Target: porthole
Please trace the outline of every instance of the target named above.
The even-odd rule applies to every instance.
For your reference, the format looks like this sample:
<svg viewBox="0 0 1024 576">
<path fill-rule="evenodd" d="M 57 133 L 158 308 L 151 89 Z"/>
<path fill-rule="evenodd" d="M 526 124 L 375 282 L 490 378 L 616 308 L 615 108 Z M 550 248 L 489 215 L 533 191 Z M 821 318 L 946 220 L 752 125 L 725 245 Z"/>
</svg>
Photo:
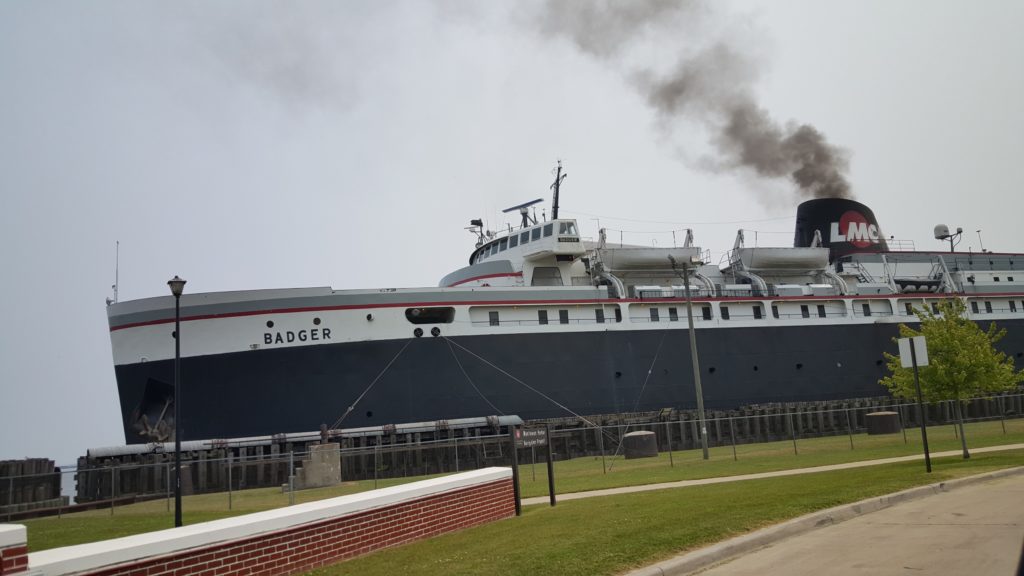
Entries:
<svg viewBox="0 0 1024 576">
<path fill-rule="evenodd" d="M 318 317 L 317 317 L 313 319 L 313 324 L 318 326 L 319 325 L 321 324 L 321 319 Z"/>
<path fill-rule="evenodd" d="M 266 323 L 267 328 L 272 328 L 274 327 L 274 323 L 272 320 L 268 320 Z"/>
<path fill-rule="evenodd" d="M 435 337 L 438 337 L 441 333 L 440 329 L 437 327 L 433 327 L 431 330 L 431 335 Z"/>
<path fill-rule="evenodd" d="M 172 339 L 176 339 L 177 336 L 176 331 L 172 331 L 171 333 Z"/>
<path fill-rule="evenodd" d="M 803 368 L 803 364 L 802 363 L 798 363 L 795 365 L 795 369 L 797 370 L 801 370 Z"/>
<path fill-rule="evenodd" d="M 715 373 L 716 369 L 714 366 L 708 368 L 708 373 L 711 374 Z"/>
<path fill-rule="evenodd" d="M 620 371 L 616 371 L 615 373 L 615 377 L 618 378 L 619 378 L 622 376 L 622 372 Z"/>
<path fill-rule="evenodd" d="M 366 320 L 368 321 L 372 321 L 373 319 L 373 315 L 371 314 L 367 314 L 366 316 Z"/>
<path fill-rule="evenodd" d="M 760 368 L 756 365 L 753 366 L 753 371 L 758 371 L 759 369 Z"/>
<path fill-rule="evenodd" d="M 372 418 L 373 416 L 373 412 L 371 411 L 367 411 L 365 414 L 367 418 Z"/>
<path fill-rule="evenodd" d="M 879 359 L 880 360 L 876 360 L 875 364 L 877 365 L 875 366 L 882 366 L 883 362 L 883 360 Z"/>
<path fill-rule="evenodd" d="M 420 328 L 415 328 L 413 332 L 414 336 L 418 338 L 423 336 L 423 330 Z"/>
<path fill-rule="evenodd" d="M 1017 359 L 1018 358 L 1024 357 L 1024 352 L 1018 352 L 1016 355 Z"/>
</svg>

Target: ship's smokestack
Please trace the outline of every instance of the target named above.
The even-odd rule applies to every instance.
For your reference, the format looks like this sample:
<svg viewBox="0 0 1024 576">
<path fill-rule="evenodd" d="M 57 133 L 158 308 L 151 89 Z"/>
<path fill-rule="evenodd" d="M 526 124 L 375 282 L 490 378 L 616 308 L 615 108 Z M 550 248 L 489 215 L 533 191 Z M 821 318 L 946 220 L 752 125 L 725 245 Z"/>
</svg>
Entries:
<svg viewBox="0 0 1024 576">
<path fill-rule="evenodd" d="M 795 231 L 794 246 L 799 247 L 811 246 L 816 231 L 820 232 L 823 246 L 831 248 L 830 260 L 833 261 L 844 255 L 857 252 L 887 252 L 888 248 L 881 230 L 871 209 L 860 203 L 852 200 L 839 198 L 822 198 L 805 201 L 798 206 Z"/>
</svg>

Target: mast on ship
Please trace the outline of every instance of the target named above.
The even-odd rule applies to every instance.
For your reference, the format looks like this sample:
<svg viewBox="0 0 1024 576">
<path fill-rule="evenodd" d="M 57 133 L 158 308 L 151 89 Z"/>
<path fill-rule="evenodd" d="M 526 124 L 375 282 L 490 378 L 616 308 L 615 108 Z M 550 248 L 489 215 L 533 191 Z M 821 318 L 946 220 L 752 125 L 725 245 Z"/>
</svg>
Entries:
<svg viewBox="0 0 1024 576">
<path fill-rule="evenodd" d="M 558 220 L 559 198 L 560 183 L 567 177 L 567 174 L 562 174 L 562 165 L 560 159 L 557 164 L 557 171 L 555 181 L 550 187 L 554 192 L 553 197 L 552 220 Z"/>
</svg>

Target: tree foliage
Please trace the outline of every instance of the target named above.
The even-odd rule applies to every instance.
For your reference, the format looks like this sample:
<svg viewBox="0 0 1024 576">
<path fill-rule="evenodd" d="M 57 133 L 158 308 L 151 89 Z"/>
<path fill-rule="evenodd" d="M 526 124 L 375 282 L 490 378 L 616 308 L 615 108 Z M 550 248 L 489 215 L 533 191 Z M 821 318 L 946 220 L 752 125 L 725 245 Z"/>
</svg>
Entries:
<svg viewBox="0 0 1024 576">
<path fill-rule="evenodd" d="M 1006 334 L 1006 329 L 998 329 L 993 321 L 987 332 L 965 316 L 965 305 L 958 297 L 940 302 L 937 314 L 925 309 L 914 309 L 921 321 L 920 330 L 915 330 L 903 324 L 899 326 L 900 337 L 926 336 L 929 365 L 918 369 L 924 402 L 951 400 L 965 401 L 969 398 L 1012 390 L 1019 382 L 1024 381 L 1024 373 L 1015 370 L 1013 358 L 997 350 L 993 345 Z M 902 368 L 899 355 L 885 353 L 890 375 L 879 381 L 895 396 L 910 399 L 917 398 L 912 368 Z"/>
</svg>

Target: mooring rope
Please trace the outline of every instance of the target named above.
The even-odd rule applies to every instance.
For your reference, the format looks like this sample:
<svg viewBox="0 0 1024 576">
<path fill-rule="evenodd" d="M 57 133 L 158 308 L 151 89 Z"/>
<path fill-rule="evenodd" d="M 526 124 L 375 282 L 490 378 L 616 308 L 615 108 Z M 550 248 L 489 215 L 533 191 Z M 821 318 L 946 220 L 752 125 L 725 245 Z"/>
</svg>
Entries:
<svg viewBox="0 0 1024 576">
<path fill-rule="evenodd" d="M 445 339 L 450 351 L 458 366 L 467 380 L 473 388 L 488 405 L 495 410 L 498 414 L 505 415 L 505 413 L 495 406 L 483 393 L 476 385 L 466 371 L 456 354 L 451 342 L 447 337 Z"/>
<path fill-rule="evenodd" d="M 669 331 L 666 328 L 662 333 L 656 352 L 649 367 L 641 389 L 636 398 L 634 405 L 633 412 L 636 412 L 646 387 L 653 372 L 653 368 L 657 361 L 665 339 Z M 620 435 L 618 444 L 615 451 L 612 456 L 613 461 L 609 468 L 610 470 L 614 465 L 614 460 L 618 455 L 622 447 L 624 441 L 625 431 Z M 627 423 L 625 430 L 628 431 L 630 426 Z"/>
<path fill-rule="evenodd" d="M 348 415 L 353 411 L 356 406 L 388 370 L 409 345 L 413 341 L 409 338 L 398 352 L 387 364 L 384 368 L 374 379 L 368 386 L 347 409 L 343 415 L 331 426 L 330 430 L 336 430 Z"/>
<path fill-rule="evenodd" d="M 603 430 L 604 428 L 559 402 L 518 378 L 486 359 L 458 343 L 444 337 L 449 342 L 512 380 L 543 398 L 549 402 L 572 415 L 591 427 L 599 430 L 603 436 L 613 440 L 613 435 Z"/>
</svg>

